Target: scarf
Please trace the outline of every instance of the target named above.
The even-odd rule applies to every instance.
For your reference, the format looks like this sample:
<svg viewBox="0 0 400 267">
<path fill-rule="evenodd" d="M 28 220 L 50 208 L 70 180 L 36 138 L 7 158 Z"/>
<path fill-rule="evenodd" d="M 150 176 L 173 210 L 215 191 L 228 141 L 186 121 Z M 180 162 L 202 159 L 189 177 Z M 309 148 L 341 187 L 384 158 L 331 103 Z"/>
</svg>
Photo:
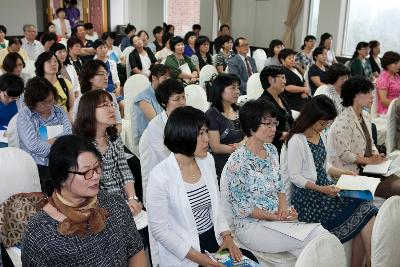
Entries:
<svg viewBox="0 0 400 267">
<path fill-rule="evenodd" d="M 60 212 L 67 217 L 67 218 L 60 222 L 57 228 L 58 233 L 68 236 L 73 235 L 78 235 L 82 237 L 88 234 L 96 234 L 101 232 L 105 229 L 106 225 L 106 220 L 109 215 L 107 210 L 98 206 L 98 201 L 97 197 L 90 198 L 86 199 L 83 203 L 77 206 L 62 197 L 59 192 L 54 191 L 51 198 L 49 198 L 49 202 Z"/>
</svg>

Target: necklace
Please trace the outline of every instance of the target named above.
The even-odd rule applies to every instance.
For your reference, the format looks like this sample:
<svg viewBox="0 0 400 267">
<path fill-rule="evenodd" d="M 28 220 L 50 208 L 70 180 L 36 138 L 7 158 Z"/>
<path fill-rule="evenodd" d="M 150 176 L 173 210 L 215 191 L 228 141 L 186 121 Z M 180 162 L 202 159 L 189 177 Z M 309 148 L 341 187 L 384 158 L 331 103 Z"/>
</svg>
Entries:
<svg viewBox="0 0 400 267">
<path fill-rule="evenodd" d="M 195 160 L 193 157 L 193 161 L 190 163 L 189 167 L 185 167 L 183 164 L 178 161 L 177 161 L 183 177 L 184 177 L 184 173 L 185 169 L 190 171 L 189 178 L 190 176 L 191 181 L 195 182 L 194 181 L 196 180 L 195 167 Z"/>
</svg>

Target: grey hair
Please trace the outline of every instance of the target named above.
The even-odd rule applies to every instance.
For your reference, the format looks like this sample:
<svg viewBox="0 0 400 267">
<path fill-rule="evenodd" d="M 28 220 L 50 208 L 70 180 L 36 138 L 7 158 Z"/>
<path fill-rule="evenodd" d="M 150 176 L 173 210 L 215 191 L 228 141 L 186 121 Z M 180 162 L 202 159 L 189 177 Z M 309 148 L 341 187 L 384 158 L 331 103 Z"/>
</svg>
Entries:
<svg viewBox="0 0 400 267">
<path fill-rule="evenodd" d="M 24 32 L 28 30 L 28 28 L 32 28 L 30 27 L 36 28 L 36 26 L 32 24 L 26 24 L 23 26 L 23 30 Z"/>
</svg>

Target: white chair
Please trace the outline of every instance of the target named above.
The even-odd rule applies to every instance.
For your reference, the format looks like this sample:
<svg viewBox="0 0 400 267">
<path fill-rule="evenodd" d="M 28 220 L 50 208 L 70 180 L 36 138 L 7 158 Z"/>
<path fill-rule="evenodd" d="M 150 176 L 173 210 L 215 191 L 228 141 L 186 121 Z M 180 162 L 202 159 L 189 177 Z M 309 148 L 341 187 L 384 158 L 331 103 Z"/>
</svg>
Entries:
<svg viewBox="0 0 400 267">
<path fill-rule="evenodd" d="M 253 57 L 255 61 L 257 68 L 258 72 L 261 72 L 263 69 L 265 65 L 267 58 L 265 51 L 262 49 L 258 49 L 253 52 Z"/>
<path fill-rule="evenodd" d="M 386 144 L 387 155 L 398 153 L 399 151 L 395 152 L 395 150 L 399 150 L 395 148 L 396 144 L 396 134 L 398 126 L 396 120 L 396 115 L 395 110 L 396 112 L 396 106 L 400 104 L 400 99 L 398 98 L 399 99 L 394 99 L 390 104 L 387 113 L 387 119 L 386 123 L 387 129 L 386 136 L 386 140 L 385 144 Z"/>
<path fill-rule="evenodd" d="M 225 73 L 229 73 L 228 65 L 227 67 L 226 65 L 225 72 Z"/>
<path fill-rule="evenodd" d="M 35 61 L 33 60 L 29 60 L 29 59 L 25 61 L 25 66 L 22 71 L 23 74 L 30 79 L 36 76 L 35 69 Z"/>
<path fill-rule="evenodd" d="M 8 144 L 9 147 L 20 147 L 19 138 L 17 130 L 17 120 L 18 114 L 17 114 L 13 116 L 9 122 L 7 130 L 7 134 Z"/>
<path fill-rule="evenodd" d="M 371 258 L 372 266 L 377 267 L 392 267 L 399 266 L 400 262 L 400 255 L 399 251 L 400 245 L 399 231 L 400 227 L 400 196 L 393 196 L 386 200 L 384 204 L 381 207 L 376 218 L 372 232 L 371 243 Z"/>
<path fill-rule="evenodd" d="M 237 104 L 240 106 L 244 105 L 247 101 L 248 100 L 247 95 L 240 95 L 237 101 Z"/>
<path fill-rule="evenodd" d="M 131 76 L 126 80 L 126 81 L 124 85 L 124 91 L 125 113 L 125 117 L 126 119 L 130 119 L 132 115 L 132 112 L 133 102 L 136 96 L 142 91 L 149 87 L 151 84 L 149 80 L 145 75 L 140 74 L 136 74 Z"/>
<path fill-rule="evenodd" d="M 251 251 L 257 258 L 262 265 L 262 266 L 275 267 L 293 267 L 296 261 L 296 257 L 288 252 L 280 253 L 270 253 L 254 251 L 247 248 L 235 237 L 235 242 L 239 247 L 244 248 Z M 226 164 L 221 174 L 220 183 L 220 195 L 221 205 L 226 219 L 228 223 L 231 230 L 234 231 L 233 215 L 231 203 L 229 201 L 229 192 L 228 183 L 226 175 Z"/>
<path fill-rule="evenodd" d="M 335 267 L 346 267 L 345 257 L 345 253 L 342 245 L 338 238 L 331 234 L 325 234 L 317 237 L 310 241 L 300 254 L 296 262 L 295 267 L 308 267 L 312 266 Z"/>
<path fill-rule="evenodd" d="M 305 86 L 309 88 L 310 88 L 309 81 L 309 77 L 308 75 L 309 71 L 309 67 L 307 67 L 305 71 L 303 76 L 304 78 Z"/>
<path fill-rule="evenodd" d="M 204 89 L 198 85 L 193 84 L 189 84 L 191 85 L 188 85 L 184 88 L 186 96 L 186 104 L 187 106 L 191 106 L 200 110 L 204 112 L 208 110 L 209 106 L 209 102 L 208 104 L 207 99 L 206 93 Z"/>
<path fill-rule="evenodd" d="M 126 47 L 122 53 L 126 59 L 126 69 L 127 77 L 130 77 L 131 75 L 131 69 L 129 59 L 129 55 L 134 49 L 134 47 L 133 46 L 130 46 Z"/>
<path fill-rule="evenodd" d="M 149 148 L 148 132 L 147 129 L 145 129 L 140 139 L 139 144 L 139 156 L 141 168 L 142 182 L 143 202 L 144 206 L 146 206 L 146 199 L 147 185 L 148 177 L 150 170 L 150 166 L 149 168 L 151 158 L 151 154 Z"/>
<path fill-rule="evenodd" d="M 216 53 L 212 55 L 212 62 L 214 66 L 216 63 L 217 53 Z"/>
<path fill-rule="evenodd" d="M 291 110 L 291 113 L 294 120 L 295 120 L 299 117 L 300 113 L 300 112 L 295 110 Z"/>
<path fill-rule="evenodd" d="M 210 81 L 213 76 L 214 75 L 218 75 L 218 73 L 216 67 L 212 65 L 206 65 L 200 70 L 199 79 L 199 85 L 203 88 L 205 89 L 205 83 L 209 81 Z"/>
<path fill-rule="evenodd" d="M 249 100 L 256 99 L 258 99 L 262 94 L 264 90 L 261 83 L 260 78 L 260 73 L 253 73 L 249 78 L 247 82 L 247 95 Z"/>
<path fill-rule="evenodd" d="M 11 196 L 18 193 L 41 192 L 40 179 L 36 164 L 32 157 L 26 152 L 18 148 L 12 147 L 9 147 L 0 149 L 0 174 L 0 183 L 1 187 L 0 194 L 0 203 L 4 202 Z"/>
</svg>

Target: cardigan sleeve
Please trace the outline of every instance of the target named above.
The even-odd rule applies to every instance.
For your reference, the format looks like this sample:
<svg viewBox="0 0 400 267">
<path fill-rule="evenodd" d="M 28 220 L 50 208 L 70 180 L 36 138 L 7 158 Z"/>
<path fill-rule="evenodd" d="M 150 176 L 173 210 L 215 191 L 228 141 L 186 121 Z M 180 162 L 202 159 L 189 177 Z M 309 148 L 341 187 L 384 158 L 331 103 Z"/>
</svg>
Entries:
<svg viewBox="0 0 400 267">
<path fill-rule="evenodd" d="M 287 152 L 288 170 L 288 175 L 292 183 L 301 188 L 305 188 L 305 183 L 310 180 L 303 176 L 302 171 L 304 164 L 311 164 L 313 163 L 307 162 L 305 150 L 304 146 L 300 140 L 294 136 L 288 142 Z"/>
</svg>

